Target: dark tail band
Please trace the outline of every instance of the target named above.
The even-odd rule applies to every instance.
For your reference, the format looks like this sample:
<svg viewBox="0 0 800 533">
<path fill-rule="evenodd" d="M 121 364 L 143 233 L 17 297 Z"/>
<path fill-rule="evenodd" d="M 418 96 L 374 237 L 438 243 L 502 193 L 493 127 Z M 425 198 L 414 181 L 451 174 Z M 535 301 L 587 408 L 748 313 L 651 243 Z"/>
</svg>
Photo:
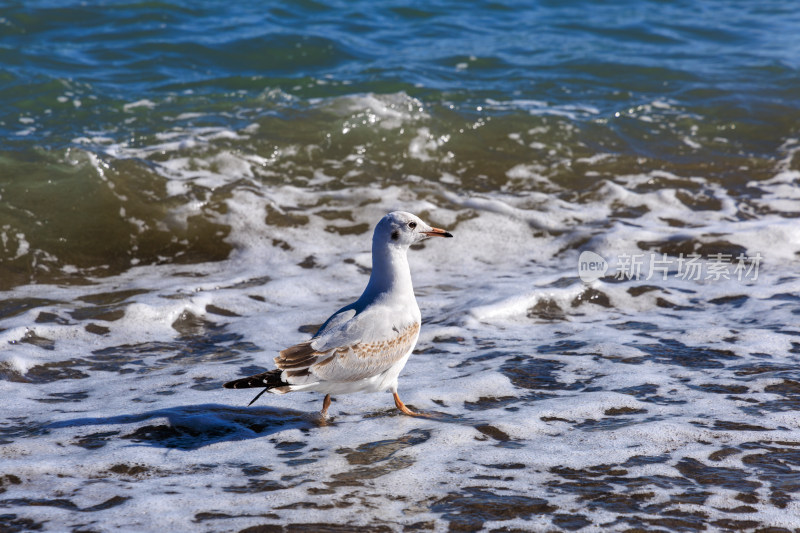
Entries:
<svg viewBox="0 0 800 533">
<path fill-rule="evenodd" d="M 224 388 L 232 389 L 253 388 L 263 387 L 264 388 L 248 405 L 252 405 L 261 395 L 270 390 L 282 387 L 288 387 L 289 384 L 281 379 L 282 370 L 276 369 L 255 375 L 228 382 L 223 384 Z M 280 392 L 287 392 L 286 389 Z"/>
<path fill-rule="evenodd" d="M 281 379 L 281 370 L 276 369 L 262 373 L 232 381 L 223 384 L 224 388 L 232 389 L 251 388 L 256 388 L 260 387 L 273 388 L 289 385 Z"/>
</svg>

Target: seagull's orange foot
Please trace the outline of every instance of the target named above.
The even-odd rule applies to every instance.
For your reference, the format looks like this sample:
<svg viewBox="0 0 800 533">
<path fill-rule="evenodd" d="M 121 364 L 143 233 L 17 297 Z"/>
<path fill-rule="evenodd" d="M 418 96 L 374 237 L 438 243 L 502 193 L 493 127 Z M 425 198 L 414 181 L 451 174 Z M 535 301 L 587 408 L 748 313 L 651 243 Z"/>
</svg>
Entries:
<svg viewBox="0 0 800 533">
<path fill-rule="evenodd" d="M 323 401 L 323 407 L 320 413 L 320 414 L 323 419 L 327 418 L 328 414 L 328 410 L 331 404 L 331 395 L 327 393 Z"/>
<path fill-rule="evenodd" d="M 408 408 L 402 401 L 396 391 L 393 395 L 396 407 L 402 412 L 407 415 L 417 417 L 425 417 L 429 418 L 433 416 L 429 414 L 423 413 L 418 413 Z"/>
</svg>

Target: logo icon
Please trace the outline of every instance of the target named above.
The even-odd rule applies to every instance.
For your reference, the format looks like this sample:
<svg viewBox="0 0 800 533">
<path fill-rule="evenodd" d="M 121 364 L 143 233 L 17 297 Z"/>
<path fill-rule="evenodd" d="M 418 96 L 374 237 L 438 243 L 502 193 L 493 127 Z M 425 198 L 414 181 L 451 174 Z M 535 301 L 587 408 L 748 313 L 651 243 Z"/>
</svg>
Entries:
<svg viewBox="0 0 800 533">
<path fill-rule="evenodd" d="M 603 257 L 596 253 L 591 251 L 584 251 L 579 255 L 578 274 L 581 280 L 588 283 L 596 280 L 604 276 L 609 267 L 608 263 Z"/>
</svg>

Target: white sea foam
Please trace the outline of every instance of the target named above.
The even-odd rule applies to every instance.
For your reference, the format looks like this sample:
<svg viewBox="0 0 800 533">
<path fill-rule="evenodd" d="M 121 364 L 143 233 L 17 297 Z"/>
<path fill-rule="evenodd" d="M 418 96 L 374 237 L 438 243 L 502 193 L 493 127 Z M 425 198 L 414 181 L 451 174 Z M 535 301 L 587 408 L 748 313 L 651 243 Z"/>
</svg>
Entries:
<svg viewBox="0 0 800 533">
<path fill-rule="evenodd" d="M 506 101 L 499 101 L 492 99 L 486 99 L 487 109 L 502 110 L 517 109 L 521 109 L 526 111 L 533 115 L 544 115 L 561 116 L 576 120 L 580 118 L 599 114 L 599 110 L 593 106 L 583 105 L 554 105 L 544 101 L 524 99 L 518 99 Z"/>
<path fill-rule="evenodd" d="M 142 99 L 137 101 L 128 103 L 123 105 L 123 110 L 127 112 L 137 108 L 141 108 L 152 109 L 156 107 L 155 103 L 148 99 Z"/>
<path fill-rule="evenodd" d="M 32 302 L 32 307 L 6 313 L 0 323 L 0 389 L 6 399 L 2 429 L 4 472 L 20 479 L 0 499 L 5 512 L 33 518 L 53 530 L 76 528 L 94 519 L 98 528 L 233 530 L 261 524 L 339 522 L 365 526 L 428 523 L 444 531 L 459 502 L 476 490 L 528 504 L 537 498 L 561 512 L 579 514 L 595 525 L 613 523 L 621 513 L 602 493 L 612 493 L 654 520 L 663 509 L 703 514 L 708 521 L 730 519 L 744 494 L 757 498 L 746 518 L 777 527 L 799 527 L 797 502 L 775 505 L 781 483 L 756 455 L 800 445 L 800 427 L 794 414 L 800 282 L 794 268 L 800 243 L 795 220 L 771 212 L 755 218 L 738 217 L 742 201 L 701 177 L 685 179 L 717 200 L 718 210 L 693 209 L 675 187 L 650 187 L 652 181 L 681 182 L 681 177 L 657 172 L 600 181 L 580 205 L 544 192 L 461 194 L 427 181 L 423 195 L 410 186 L 353 186 L 337 190 L 258 181 L 270 156 L 227 150 L 183 154 L 181 149 L 247 133 L 215 129 L 169 131 L 151 147 L 109 146 L 103 157 L 145 157 L 157 152 L 168 154 L 154 165 L 171 195 L 185 194 L 191 184 L 209 189 L 230 188 L 215 221 L 230 227 L 231 257 L 218 263 L 144 265 L 85 286 L 22 286 L 0 299 Z M 409 256 L 424 322 L 418 348 L 400 378 L 400 394 L 415 408 L 441 414 L 437 420 L 397 417 L 388 393 L 335 397 L 332 424 L 320 427 L 315 417 L 321 398 L 309 393 L 265 397 L 248 409 L 251 391 L 222 390 L 221 382 L 272 365 L 276 351 L 308 338 L 311 329 L 360 293 L 368 278 L 370 239 L 370 228 L 385 212 L 398 208 L 421 213 L 455 233 L 455 239 L 429 241 Z M 578 280 L 579 251 L 592 249 L 618 268 L 622 254 L 649 253 L 647 245 L 676 241 L 706 244 L 723 241 L 764 257 L 758 280 L 685 280 L 671 272 L 667 280 Z M 397 128 L 427 119 L 414 98 L 366 95 L 335 103 L 344 118 L 371 114 L 386 127 Z M 791 187 L 798 177 L 779 167 L 774 178 L 753 184 L 775 199 L 797 201 Z M 171 212 L 163 224 L 180 224 L 203 209 L 202 199 L 194 197 Z M 493 520 L 483 526 L 553 529 L 550 514 L 524 521 Z M 305 215 L 308 221 L 276 226 L 264 222 L 268 212 Z M 539 168 L 534 163 L 509 167 L 509 178 L 535 180 Z M 440 157 L 423 124 L 416 124 L 423 157 Z M 612 487 L 593 494 L 598 505 L 588 505 L 581 478 Z M 616 206 L 643 208 L 635 219 L 614 216 Z M 64 498 L 85 511 L 105 502 L 107 508 L 80 513 L 63 505 Z M 310 178 L 323 185 L 334 179 L 321 169 Z M 102 157 L 88 158 L 100 173 L 108 171 Z M 681 498 L 699 491 L 709 495 L 699 503 Z M 600 155 L 585 159 L 590 166 L 604 160 Z M 18 242 L 3 231 L 3 243 Z"/>
</svg>

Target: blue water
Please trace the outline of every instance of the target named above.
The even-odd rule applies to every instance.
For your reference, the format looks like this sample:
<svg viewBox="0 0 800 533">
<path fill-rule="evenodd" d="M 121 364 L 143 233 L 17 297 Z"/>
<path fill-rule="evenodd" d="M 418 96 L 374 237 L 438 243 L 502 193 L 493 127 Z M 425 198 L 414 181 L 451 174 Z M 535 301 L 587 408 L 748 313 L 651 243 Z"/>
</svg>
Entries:
<svg viewBox="0 0 800 533">
<path fill-rule="evenodd" d="M 82 128 L 102 128 L 112 124 L 121 102 L 193 92 L 193 98 L 181 98 L 180 107 L 227 106 L 272 87 L 305 98 L 369 92 L 404 92 L 435 102 L 453 102 L 462 113 L 489 98 L 497 100 L 538 100 L 595 107 L 604 115 L 660 97 L 673 99 L 690 109 L 703 110 L 710 121 L 741 120 L 770 122 L 799 107 L 800 16 L 792 1 L 618 2 L 436 2 L 415 3 L 403 2 L 271 2 L 266 5 L 259 2 L 5 2 L 3 14 L 0 66 L 3 74 L 4 134 L 9 136 L 19 110 L 38 115 L 51 109 L 40 142 L 62 144 Z M 92 97 L 77 111 L 52 101 L 64 84 Z"/>
</svg>

